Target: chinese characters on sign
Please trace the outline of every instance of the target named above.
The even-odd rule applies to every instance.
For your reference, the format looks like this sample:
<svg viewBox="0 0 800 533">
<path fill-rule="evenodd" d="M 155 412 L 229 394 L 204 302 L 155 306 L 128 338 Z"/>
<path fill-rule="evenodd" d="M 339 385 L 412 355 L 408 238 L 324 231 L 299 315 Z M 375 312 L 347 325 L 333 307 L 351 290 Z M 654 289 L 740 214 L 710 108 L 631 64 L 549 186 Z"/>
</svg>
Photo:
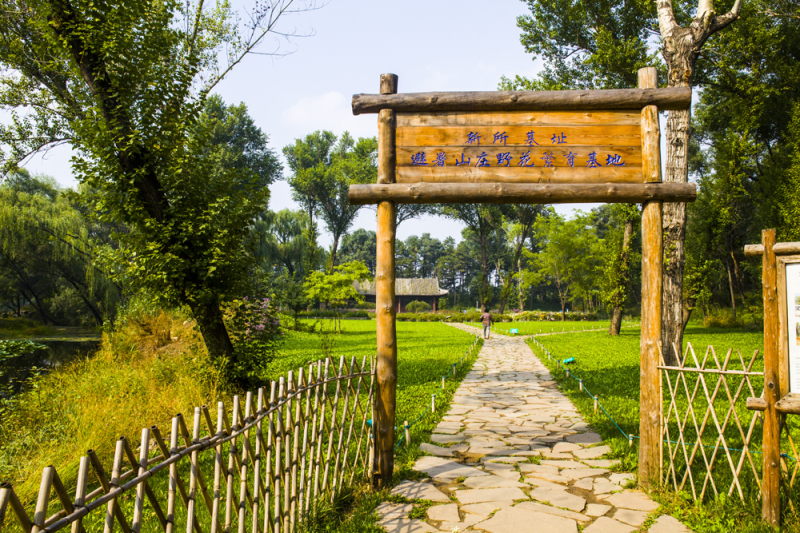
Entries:
<svg viewBox="0 0 800 533">
<path fill-rule="evenodd" d="M 422 151 L 411 155 L 411 165 L 416 166 L 447 166 L 446 153 L 439 151 L 432 154 L 433 158 L 429 163 L 426 152 Z M 496 165 L 506 167 L 510 166 L 514 157 L 511 152 L 499 152 L 494 155 L 497 161 Z M 625 166 L 625 162 L 620 153 L 608 153 L 606 157 L 605 166 Z M 551 151 L 547 151 L 540 157 L 543 168 L 553 168 L 557 161 L 557 156 Z M 604 165 L 596 159 L 598 155 L 595 150 L 584 155 L 586 159 L 586 168 L 600 168 Z M 535 163 L 531 157 L 530 151 L 526 151 L 518 158 L 517 167 L 536 167 Z M 487 167 L 492 166 L 488 159 L 491 155 L 484 151 L 476 157 L 475 167 Z M 563 159 L 566 165 L 574 168 L 577 157 L 583 155 L 570 150 Z M 507 132 L 495 132 L 492 144 L 501 144 L 505 147 L 508 140 Z M 480 140 L 482 136 L 475 132 L 469 132 L 465 140 L 466 144 L 480 145 Z M 563 132 L 558 134 L 553 134 L 551 140 L 554 145 L 565 144 L 569 141 Z M 472 159 L 461 153 L 459 158 L 455 155 L 454 166 L 470 165 Z M 523 144 L 530 146 L 539 144 L 535 139 L 536 131 L 528 131 Z"/>
</svg>

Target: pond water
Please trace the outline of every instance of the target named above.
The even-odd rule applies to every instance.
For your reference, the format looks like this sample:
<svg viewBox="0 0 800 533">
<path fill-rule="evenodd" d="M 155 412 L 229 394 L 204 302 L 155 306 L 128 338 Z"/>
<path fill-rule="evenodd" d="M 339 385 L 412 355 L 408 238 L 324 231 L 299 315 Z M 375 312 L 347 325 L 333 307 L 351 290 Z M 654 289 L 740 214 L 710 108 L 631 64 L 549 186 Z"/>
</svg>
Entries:
<svg viewBox="0 0 800 533">
<path fill-rule="evenodd" d="M 46 346 L 46 348 L 37 350 L 30 353 L 0 361 L 0 396 L 7 397 L 17 394 L 22 390 L 25 381 L 37 372 L 48 371 L 80 358 L 92 355 L 100 347 L 100 337 L 96 339 L 35 339 L 36 343 Z"/>
</svg>

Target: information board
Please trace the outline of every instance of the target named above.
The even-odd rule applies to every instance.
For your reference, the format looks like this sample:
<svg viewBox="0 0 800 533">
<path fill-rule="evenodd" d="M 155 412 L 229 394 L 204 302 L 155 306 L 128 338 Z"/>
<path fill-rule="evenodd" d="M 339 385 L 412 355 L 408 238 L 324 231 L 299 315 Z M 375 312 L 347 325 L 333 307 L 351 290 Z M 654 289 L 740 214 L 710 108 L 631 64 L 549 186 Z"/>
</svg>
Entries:
<svg viewBox="0 0 800 533">
<path fill-rule="evenodd" d="M 397 156 L 396 183 L 448 183 L 471 182 L 548 183 L 643 183 L 642 160 L 641 109 L 626 111 L 450 113 L 398 113 L 396 134 Z"/>
<path fill-rule="evenodd" d="M 789 374 L 789 393 L 800 393 L 800 263 L 786 263 L 785 268 L 786 292 L 785 303 L 787 307 L 786 309 L 788 341 L 788 350 L 789 360 L 788 364 Z"/>
</svg>

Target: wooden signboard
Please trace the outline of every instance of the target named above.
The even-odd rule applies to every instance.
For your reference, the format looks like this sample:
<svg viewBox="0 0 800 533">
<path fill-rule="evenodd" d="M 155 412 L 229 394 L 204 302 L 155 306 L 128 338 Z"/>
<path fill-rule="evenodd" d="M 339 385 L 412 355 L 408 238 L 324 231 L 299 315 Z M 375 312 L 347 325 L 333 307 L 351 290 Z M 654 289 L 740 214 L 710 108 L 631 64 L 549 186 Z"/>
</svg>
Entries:
<svg viewBox="0 0 800 533">
<path fill-rule="evenodd" d="M 780 333 L 779 338 L 780 366 L 779 371 L 781 398 L 791 393 L 800 396 L 800 255 L 777 256 Z"/>
<path fill-rule="evenodd" d="M 639 479 L 644 485 L 659 478 L 661 405 L 658 364 L 661 332 L 662 248 L 662 201 L 682 202 L 695 200 L 696 190 L 694 183 L 661 183 L 659 110 L 688 109 L 691 103 L 691 88 L 656 89 L 656 68 L 646 68 L 639 71 L 639 89 L 586 91 L 442 93 L 397 94 L 397 75 L 382 74 L 379 95 L 354 95 L 353 113 L 378 113 L 378 183 L 351 186 L 348 194 L 351 205 L 377 204 L 376 324 L 377 328 L 377 390 L 374 407 L 375 485 L 388 485 L 392 480 L 396 422 L 397 342 L 395 323 L 395 240 L 397 203 L 531 203 L 598 202 L 642 203 L 642 304 L 640 464 Z"/>
<path fill-rule="evenodd" d="M 567 112 L 434 113 L 430 114 L 398 113 L 397 118 L 397 154 L 396 183 L 456 183 L 467 182 L 540 183 L 642 183 L 641 110 L 629 111 Z"/>
</svg>

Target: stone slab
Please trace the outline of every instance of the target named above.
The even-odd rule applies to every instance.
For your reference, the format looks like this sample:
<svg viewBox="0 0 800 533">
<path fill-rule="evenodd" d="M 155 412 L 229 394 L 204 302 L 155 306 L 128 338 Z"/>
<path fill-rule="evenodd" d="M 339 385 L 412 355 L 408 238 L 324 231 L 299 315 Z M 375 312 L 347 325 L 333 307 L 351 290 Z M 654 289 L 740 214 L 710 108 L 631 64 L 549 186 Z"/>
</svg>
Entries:
<svg viewBox="0 0 800 533">
<path fill-rule="evenodd" d="M 565 477 L 575 480 L 591 477 L 598 476 L 606 474 L 609 470 L 594 468 L 586 468 L 584 469 L 565 469 L 561 470 L 560 474 Z"/>
<path fill-rule="evenodd" d="M 592 432 L 587 432 L 568 436 L 566 439 L 569 442 L 580 444 L 588 445 L 597 444 L 603 441 L 599 434 Z"/>
<path fill-rule="evenodd" d="M 420 450 L 425 453 L 440 457 L 453 457 L 454 453 L 452 450 L 432 444 L 426 443 L 422 443 L 420 446 Z"/>
<path fill-rule="evenodd" d="M 466 437 L 462 435 L 455 435 L 435 434 L 431 434 L 431 440 L 435 443 L 441 444 L 452 443 L 456 443 L 464 441 Z"/>
<path fill-rule="evenodd" d="M 542 502 L 548 503 L 553 506 L 564 508 L 577 512 L 581 511 L 585 508 L 586 500 L 581 497 L 562 490 L 555 490 L 548 488 L 538 487 L 529 494 L 532 498 Z"/>
<path fill-rule="evenodd" d="M 459 502 L 463 504 L 479 503 L 484 502 L 513 500 L 528 499 L 524 492 L 518 488 L 514 487 L 506 487 L 504 488 L 472 489 L 455 491 L 455 495 Z"/>
<path fill-rule="evenodd" d="M 484 488 L 507 488 L 511 487 L 522 488 L 527 488 L 526 484 L 515 480 L 493 475 L 489 476 L 478 476 L 466 478 L 463 483 L 466 487 L 475 489 Z"/>
<path fill-rule="evenodd" d="M 411 500 L 419 499 L 424 500 L 428 500 L 436 502 L 449 502 L 450 498 L 430 483 L 406 480 L 394 487 L 391 492 L 392 494 L 402 496 Z"/>
<path fill-rule="evenodd" d="M 461 506 L 462 511 L 479 516 L 487 517 L 497 510 L 503 508 L 510 507 L 513 503 L 512 499 L 507 501 L 483 502 L 474 504 L 470 504 Z"/>
<path fill-rule="evenodd" d="M 579 522 L 587 522 L 591 521 L 591 518 L 575 512 L 565 510 L 534 502 L 521 502 L 514 507 L 517 508 L 521 508 L 533 511 L 541 512 L 575 520 Z"/>
<path fill-rule="evenodd" d="M 647 513 L 642 511 L 636 511 L 628 509 L 617 509 L 611 517 L 616 520 L 638 528 L 640 526 L 644 523 L 647 517 Z"/>
<path fill-rule="evenodd" d="M 612 506 L 600 504 L 592 503 L 587 505 L 585 512 L 585 514 L 591 517 L 597 517 L 602 516 L 608 512 Z"/>
<path fill-rule="evenodd" d="M 648 531 L 650 533 L 691 533 L 690 529 L 672 516 L 666 515 L 662 515 L 651 525 Z"/>
<path fill-rule="evenodd" d="M 413 510 L 414 506 L 413 504 L 397 504 L 388 502 L 384 502 L 376 507 L 376 513 L 381 517 L 381 521 L 392 520 L 396 519 L 407 518 L 408 514 Z"/>
<path fill-rule="evenodd" d="M 480 529 L 492 533 L 578 533 L 576 521 L 559 516 L 513 507 L 499 510 L 491 519 L 480 523 Z"/>
<path fill-rule="evenodd" d="M 580 459 L 596 459 L 606 454 L 611 452 L 611 448 L 607 445 L 581 449 L 573 452 L 574 456 Z"/>
<path fill-rule="evenodd" d="M 630 533 L 637 529 L 627 525 L 607 517 L 601 517 L 584 529 L 584 533 Z"/>
<path fill-rule="evenodd" d="M 380 523 L 388 533 L 437 533 L 439 531 L 421 520 L 411 519 L 397 519 Z"/>
<path fill-rule="evenodd" d="M 490 475 L 476 468 L 464 465 L 455 461 L 437 457 L 425 456 L 418 459 L 414 466 L 414 470 L 423 472 L 436 479 L 454 479 L 460 477 L 466 477 L 484 475 Z"/>
<path fill-rule="evenodd" d="M 458 509 L 458 506 L 455 502 L 450 504 L 433 506 L 427 510 L 427 515 L 430 520 L 440 521 L 459 522 L 460 520 Z"/>
<path fill-rule="evenodd" d="M 644 494 L 640 492 L 630 491 L 625 491 L 623 492 L 614 494 L 606 499 L 607 503 L 616 507 L 634 510 L 650 512 L 655 510 L 660 506 Z"/>
</svg>

